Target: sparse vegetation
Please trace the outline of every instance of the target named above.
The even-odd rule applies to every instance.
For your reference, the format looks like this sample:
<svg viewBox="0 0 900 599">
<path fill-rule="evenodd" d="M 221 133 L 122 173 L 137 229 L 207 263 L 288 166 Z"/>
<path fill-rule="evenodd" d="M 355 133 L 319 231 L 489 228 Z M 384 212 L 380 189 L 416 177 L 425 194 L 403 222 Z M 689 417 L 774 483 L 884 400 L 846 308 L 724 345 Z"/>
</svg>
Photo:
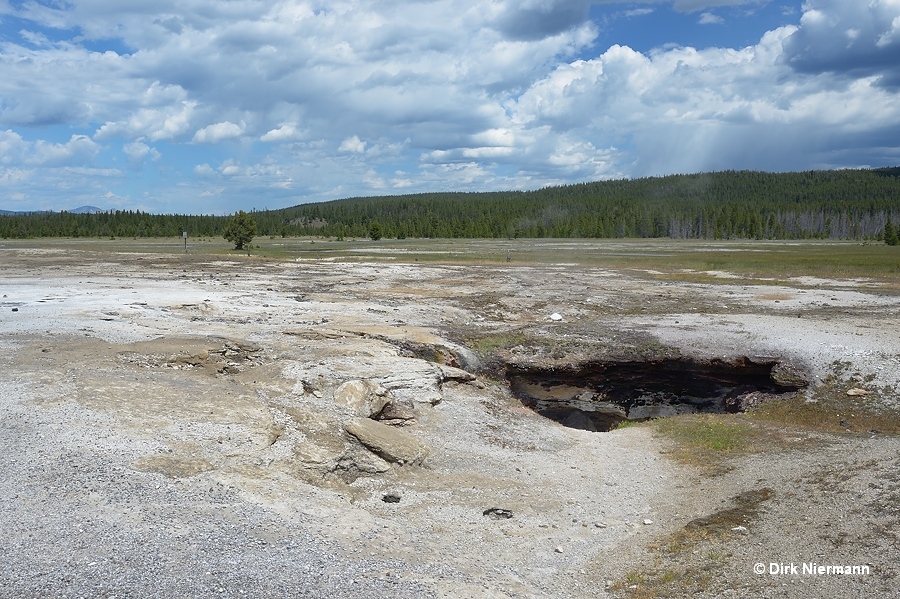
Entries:
<svg viewBox="0 0 900 599">
<path fill-rule="evenodd" d="M 720 580 L 731 556 L 724 544 L 735 528 L 751 522 L 756 516 L 761 504 L 774 496 L 774 491 L 768 487 L 744 492 L 732 498 L 732 506 L 705 517 L 695 519 L 682 528 L 651 543 L 648 547 L 653 564 L 630 572 L 612 586 L 612 591 L 623 591 L 631 599 L 651 599 L 676 596 L 685 597 L 706 591 L 713 581 Z"/>
<path fill-rule="evenodd" d="M 773 427 L 759 426 L 749 420 L 745 414 L 687 414 L 649 421 L 646 425 L 675 442 L 668 453 L 677 461 L 700 468 L 707 474 L 713 475 L 730 470 L 729 460 L 736 456 L 763 451 L 789 444 L 783 431 Z"/>
</svg>

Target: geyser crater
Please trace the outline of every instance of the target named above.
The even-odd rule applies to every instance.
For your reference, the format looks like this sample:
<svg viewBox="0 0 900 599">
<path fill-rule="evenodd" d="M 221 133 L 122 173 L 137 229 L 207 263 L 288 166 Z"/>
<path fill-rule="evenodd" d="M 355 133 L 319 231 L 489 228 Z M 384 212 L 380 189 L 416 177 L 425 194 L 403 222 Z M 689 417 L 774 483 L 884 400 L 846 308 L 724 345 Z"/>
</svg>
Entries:
<svg viewBox="0 0 900 599">
<path fill-rule="evenodd" d="M 626 420 L 637 420 L 699 412 L 714 413 L 739 412 L 762 403 L 790 395 L 807 386 L 808 382 L 797 368 L 776 358 L 759 358 L 741 357 L 730 361 L 718 359 L 669 358 L 652 361 L 598 361 L 551 368 L 507 364 L 506 376 L 513 394 L 526 406 L 546 417 L 572 428 L 594 431 L 607 431 Z"/>
</svg>

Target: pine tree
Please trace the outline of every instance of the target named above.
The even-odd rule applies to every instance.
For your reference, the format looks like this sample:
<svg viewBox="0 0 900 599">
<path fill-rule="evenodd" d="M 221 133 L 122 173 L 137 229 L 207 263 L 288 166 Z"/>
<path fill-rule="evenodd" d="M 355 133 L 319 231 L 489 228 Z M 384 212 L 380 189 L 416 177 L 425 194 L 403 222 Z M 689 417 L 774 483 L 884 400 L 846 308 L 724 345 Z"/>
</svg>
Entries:
<svg viewBox="0 0 900 599">
<path fill-rule="evenodd" d="M 383 235 L 382 227 L 378 221 L 373 221 L 369 228 L 369 236 L 373 241 L 377 241 L 381 239 Z"/>
<path fill-rule="evenodd" d="M 898 233 L 897 229 L 889 218 L 886 223 L 884 229 L 884 240 L 886 244 L 891 246 L 900 245 L 900 233 Z"/>
<path fill-rule="evenodd" d="M 235 250 L 242 250 L 245 244 L 249 243 L 257 235 L 257 226 L 254 218 L 250 215 L 243 211 L 239 211 L 230 221 L 223 232 L 223 237 L 228 241 L 235 243 Z"/>
</svg>

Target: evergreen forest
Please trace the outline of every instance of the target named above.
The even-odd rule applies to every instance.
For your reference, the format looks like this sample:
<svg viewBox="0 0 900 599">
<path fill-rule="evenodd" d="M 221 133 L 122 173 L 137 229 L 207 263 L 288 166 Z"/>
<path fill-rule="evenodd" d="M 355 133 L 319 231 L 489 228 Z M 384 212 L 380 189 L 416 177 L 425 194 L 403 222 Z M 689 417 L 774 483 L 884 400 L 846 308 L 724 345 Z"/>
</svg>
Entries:
<svg viewBox="0 0 900 599">
<path fill-rule="evenodd" d="M 260 236 L 316 236 L 341 239 L 369 237 L 373 230 L 383 238 L 639 238 L 656 237 L 712 239 L 885 239 L 885 228 L 893 234 L 891 222 L 900 224 L 900 167 L 876 169 L 774 173 L 751 171 L 733 171 L 594 182 L 544 188 L 539 190 L 471 193 L 453 192 L 350 198 L 251 213 Z M 61 237 L 171 237 L 187 231 L 193 237 L 222 236 L 229 222 L 229 216 L 161 215 L 128 210 L 87 214 L 52 212 L 0 215 L 0 238 Z"/>
</svg>

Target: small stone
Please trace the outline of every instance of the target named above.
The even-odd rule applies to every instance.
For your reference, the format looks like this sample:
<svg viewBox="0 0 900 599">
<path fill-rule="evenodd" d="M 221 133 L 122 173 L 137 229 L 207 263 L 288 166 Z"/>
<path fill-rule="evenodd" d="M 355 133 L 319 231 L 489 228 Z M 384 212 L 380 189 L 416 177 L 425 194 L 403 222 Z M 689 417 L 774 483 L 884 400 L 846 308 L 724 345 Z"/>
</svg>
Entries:
<svg viewBox="0 0 900 599">
<path fill-rule="evenodd" d="M 865 389 L 855 387 L 848 390 L 846 393 L 847 396 L 853 396 L 851 397 L 868 395 L 869 391 Z"/>
<path fill-rule="evenodd" d="M 17 312 L 19 311 L 18 308 L 12 308 L 12 312 Z"/>
<path fill-rule="evenodd" d="M 653 523 L 653 521 L 649 519 L 644 519 L 643 522 L 644 525 L 652 525 Z"/>
<path fill-rule="evenodd" d="M 744 526 L 736 526 L 731 529 L 731 530 L 740 534 L 748 534 L 748 529 Z"/>
<path fill-rule="evenodd" d="M 558 313 L 554 313 L 550 315 L 550 319 L 554 321 L 559 321 L 563 320 L 563 316 Z"/>
<path fill-rule="evenodd" d="M 402 497 L 400 493 L 395 491 L 396 492 L 391 492 L 387 493 L 382 497 L 382 501 L 386 503 L 399 503 Z"/>
<path fill-rule="evenodd" d="M 502 508 L 492 507 L 494 508 L 489 508 L 483 511 L 483 515 L 495 520 L 505 519 L 509 519 L 513 517 L 513 512 L 510 510 Z"/>
<path fill-rule="evenodd" d="M 558 553 L 562 554 L 563 552 L 563 548 L 560 546 L 558 546 L 555 548 L 555 552 Z"/>
</svg>

